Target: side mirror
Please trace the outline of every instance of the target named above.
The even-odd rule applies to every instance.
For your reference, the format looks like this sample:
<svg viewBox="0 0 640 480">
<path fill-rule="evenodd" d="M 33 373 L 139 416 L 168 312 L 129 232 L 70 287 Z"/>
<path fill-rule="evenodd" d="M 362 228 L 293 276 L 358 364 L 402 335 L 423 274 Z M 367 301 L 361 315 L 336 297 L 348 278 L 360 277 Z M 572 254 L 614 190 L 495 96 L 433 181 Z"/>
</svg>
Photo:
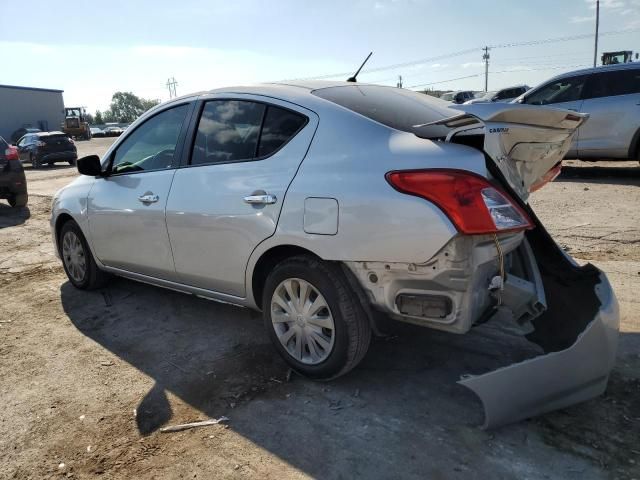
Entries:
<svg viewBox="0 0 640 480">
<path fill-rule="evenodd" d="M 91 176 L 95 177 L 99 176 L 103 176 L 100 160 L 99 156 L 95 155 L 91 155 L 83 157 L 77 160 L 77 168 L 79 173 L 83 175 Z"/>
</svg>

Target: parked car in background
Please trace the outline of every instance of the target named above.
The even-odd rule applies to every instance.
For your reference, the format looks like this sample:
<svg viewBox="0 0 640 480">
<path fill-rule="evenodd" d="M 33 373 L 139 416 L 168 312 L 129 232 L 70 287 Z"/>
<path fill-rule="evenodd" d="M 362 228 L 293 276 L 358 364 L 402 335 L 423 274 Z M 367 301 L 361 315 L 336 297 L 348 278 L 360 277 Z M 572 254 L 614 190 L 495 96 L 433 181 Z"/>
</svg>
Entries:
<svg viewBox="0 0 640 480">
<path fill-rule="evenodd" d="M 440 98 L 443 100 L 451 102 L 455 104 L 461 104 L 465 102 L 474 98 L 475 94 L 473 91 L 458 91 L 454 92 L 450 92 L 443 94 Z"/>
<path fill-rule="evenodd" d="M 120 136 L 123 132 L 123 131 L 120 127 L 114 126 L 107 126 L 109 127 L 105 127 L 104 132 L 105 136 L 110 137 Z"/>
<path fill-rule="evenodd" d="M 268 337 L 288 364 L 306 377 L 328 379 L 347 373 L 365 357 L 378 316 L 460 334 L 488 321 L 519 328 L 524 336 L 548 353 L 486 374 L 465 377 L 461 382 L 479 395 L 486 410 L 486 426 L 495 426 L 570 405 L 603 393 L 615 358 L 619 317 L 615 297 L 605 275 L 592 265 L 579 266 L 555 243 L 527 204 L 529 193 L 554 178 L 575 132 L 587 116 L 565 110 L 499 103 L 449 107 L 431 96 L 403 89 L 346 82 L 302 82 L 296 85 L 274 84 L 218 90 L 171 100 L 146 112 L 99 158 L 94 155 L 78 160 L 79 177 L 54 195 L 50 222 L 56 249 L 70 282 L 79 289 L 98 288 L 113 274 L 215 300 L 262 310 Z"/>
<path fill-rule="evenodd" d="M 104 137 L 106 136 L 104 130 L 101 129 L 97 127 L 91 127 L 90 129 L 92 137 L 101 138 L 99 137 Z"/>
<path fill-rule="evenodd" d="M 11 145 L 2 137 L 0 137 L 0 198 L 7 200 L 12 207 L 23 207 L 28 203 L 27 183 L 22 164 L 19 159 L 17 147 Z"/>
<path fill-rule="evenodd" d="M 589 120 L 580 127 L 566 158 L 595 159 L 629 159 L 640 160 L 640 62 L 603 66 L 570 72 L 552 78 L 519 97 L 514 103 L 533 105 L 546 105 L 589 114 Z"/>
<path fill-rule="evenodd" d="M 530 87 L 526 85 L 522 85 L 505 88 L 500 90 L 487 92 L 483 94 L 465 102 L 465 104 L 500 102 L 508 102 L 520 96 L 530 89 Z"/>
<path fill-rule="evenodd" d="M 11 142 L 13 145 L 17 144 L 18 140 L 28 133 L 34 133 L 41 132 L 41 130 L 37 128 L 20 128 L 12 133 L 11 138 Z"/>
<path fill-rule="evenodd" d="M 68 136 L 62 132 L 56 131 L 54 132 L 47 132 L 31 133 L 26 135 L 19 140 L 17 144 L 20 160 L 31 164 L 33 169 L 37 169 L 46 164 L 51 165 L 57 162 L 65 161 L 71 165 L 75 165 L 77 158 L 77 150 L 74 141 Z"/>
</svg>

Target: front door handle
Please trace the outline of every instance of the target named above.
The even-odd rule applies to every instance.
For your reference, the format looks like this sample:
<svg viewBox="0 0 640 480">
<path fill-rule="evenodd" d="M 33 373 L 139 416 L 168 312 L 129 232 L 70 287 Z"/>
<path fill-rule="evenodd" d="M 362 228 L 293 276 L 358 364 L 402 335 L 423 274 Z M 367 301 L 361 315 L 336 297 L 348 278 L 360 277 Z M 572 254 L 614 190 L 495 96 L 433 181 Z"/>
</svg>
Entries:
<svg viewBox="0 0 640 480">
<path fill-rule="evenodd" d="M 138 200 L 142 203 L 147 204 L 154 203 L 159 201 L 159 196 L 149 192 L 146 193 L 138 197 Z"/>
<path fill-rule="evenodd" d="M 261 194 L 257 195 L 244 196 L 244 202 L 249 204 L 256 205 L 263 205 L 272 204 L 276 203 L 277 199 L 275 195 L 267 194 Z"/>
</svg>

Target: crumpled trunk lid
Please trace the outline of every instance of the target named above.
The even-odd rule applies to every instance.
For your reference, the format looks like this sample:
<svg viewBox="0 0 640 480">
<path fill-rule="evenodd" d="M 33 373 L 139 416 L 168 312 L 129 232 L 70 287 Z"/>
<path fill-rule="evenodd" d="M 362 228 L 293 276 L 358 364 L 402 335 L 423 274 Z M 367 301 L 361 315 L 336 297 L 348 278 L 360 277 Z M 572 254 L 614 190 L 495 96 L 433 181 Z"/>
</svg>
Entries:
<svg viewBox="0 0 640 480">
<path fill-rule="evenodd" d="M 490 156 L 514 191 L 525 203 L 533 186 L 540 182 L 549 171 L 560 162 L 570 149 L 573 136 L 578 127 L 588 119 L 588 115 L 566 110 L 519 104 L 508 104 L 483 103 L 467 105 L 456 105 L 449 108 L 462 112 L 449 118 L 413 127 L 417 135 L 426 138 L 442 137 L 442 126 L 447 127 L 446 141 L 450 141 L 455 136 L 479 134 L 484 135 L 484 152 Z"/>
</svg>

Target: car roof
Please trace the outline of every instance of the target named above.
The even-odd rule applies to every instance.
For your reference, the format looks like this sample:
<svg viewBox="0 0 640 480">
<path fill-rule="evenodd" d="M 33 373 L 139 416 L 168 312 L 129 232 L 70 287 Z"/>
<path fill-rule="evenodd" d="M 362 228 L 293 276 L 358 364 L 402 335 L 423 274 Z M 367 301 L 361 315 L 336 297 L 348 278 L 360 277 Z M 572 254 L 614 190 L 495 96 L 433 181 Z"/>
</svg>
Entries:
<svg viewBox="0 0 640 480">
<path fill-rule="evenodd" d="M 39 137 L 42 137 L 56 135 L 67 135 L 63 132 L 59 131 L 50 131 L 48 132 L 36 132 L 31 134 L 37 136 Z"/>
<path fill-rule="evenodd" d="M 623 70 L 632 69 L 640 69 L 640 62 L 632 62 L 626 63 L 599 66 L 581 69 L 568 72 L 557 75 L 551 79 L 559 79 L 571 76 L 590 74 L 594 73 L 603 72 Z"/>
</svg>

